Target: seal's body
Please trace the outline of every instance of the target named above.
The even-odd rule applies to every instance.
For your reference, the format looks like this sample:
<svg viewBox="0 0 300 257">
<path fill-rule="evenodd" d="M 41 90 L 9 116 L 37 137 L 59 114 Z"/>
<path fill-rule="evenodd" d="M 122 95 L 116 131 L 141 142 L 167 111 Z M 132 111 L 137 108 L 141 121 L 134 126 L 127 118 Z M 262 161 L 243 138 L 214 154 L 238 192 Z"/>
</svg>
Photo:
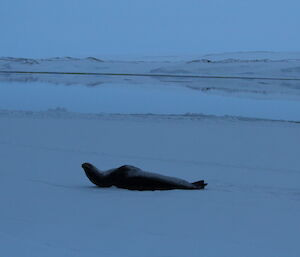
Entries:
<svg viewBox="0 0 300 257">
<path fill-rule="evenodd" d="M 190 183 L 182 179 L 171 177 L 149 172 L 144 171 L 136 167 L 128 165 L 121 166 L 121 167 L 102 172 L 95 167 L 91 164 L 87 163 L 83 163 L 82 166 L 87 176 L 91 182 L 100 187 L 108 187 L 115 186 L 121 188 L 132 190 L 138 190 L 142 191 L 147 190 L 160 190 L 183 189 L 196 190 L 203 189 L 207 185 L 203 180 L 192 183 Z"/>
</svg>

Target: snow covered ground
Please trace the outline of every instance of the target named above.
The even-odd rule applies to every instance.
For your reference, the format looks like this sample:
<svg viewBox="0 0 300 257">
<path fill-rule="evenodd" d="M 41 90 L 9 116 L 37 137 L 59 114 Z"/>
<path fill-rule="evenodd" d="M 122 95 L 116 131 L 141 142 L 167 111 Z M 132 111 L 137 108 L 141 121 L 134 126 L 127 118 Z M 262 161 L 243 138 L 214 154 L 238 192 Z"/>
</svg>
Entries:
<svg viewBox="0 0 300 257">
<path fill-rule="evenodd" d="M 298 243 L 300 206 L 300 161 L 299 157 L 300 143 L 300 125 L 280 122 L 248 121 L 210 117 L 195 119 L 186 117 L 101 115 L 97 116 L 64 114 L 19 112 L 1 112 L 0 124 L 1 189 L 1 241 L 0 256 L 8 256 L 201 256 L 291 256 L 299 256 L 300 248 Z M 86 161 L 93 163 L 104 169 L 127 163 L 149 170 L 190 180 L 205 179 L 209 184 L 206 191 L 131 192 L 124 190 L 95 188 L 86 178 L 79 164 Z"/>
<path fill-rule="evenodd" d="M 33 257 L 73 256 L 180 257 L 184 256 L 227 257 L 296 257 L 300 255 L 299 237 L 300 195 L 300 125 L 297 117 L 291 121 L 272 121 L 273 116 L 267 116 L 260 120 L 260 108 L 256 108 L 251 119 L 223 116 L 212 116 L 208 108 L 201 114 L 182 114 L 182 111 L 163 112 L 163 104 L 149 115 L 141 102 L 135 103 L 129 112 L 141 114 L 117 114 L 117 110 L 109 109 L 111 113 L 102 113 L 101 108 L 93 112 L 91 107 L 84 109 L 86 98 L 81 103 L 76 96 L 76 88 L 89 84 L 67 76 L 29 75 L 7 75 L 1 75 L 0 136 L 0 204 L 0 256 Z M 131 164 L 146 170 L 177 177 L 190 181 L 205 179 L 208 183 L 207 189 L 202 191 L 171 191 L 137 192 L 112 188 L 104 189 L 96 188 L 89 182 L 80 166 L 84 162 L 90 162 L 104 170 L 124 164 Z M 270 61 L 243 62 L 243 53 L 228 55 L 239 61 L 213 63 L 193 62 L 192 74 L 196 73 L 198 65 L 217 65 L 211 67 L 231 67 L 232 74 L 224 70 L 224 74 L 236 75 L 250 69 L 254 72 L 253 76 L 285 76 L 281 69 L 293 70 L 287 77 L 299 78 L 300 57 L 281 56 Z M 64 100 L 74 92 L 75 104 L 67 106 L 69 110 L 52 108 L 44 97 L 41 101 L 44 105 L 34 105 L 40 95 L 33 90 L 31 107 L 25 91 L 39 86 L 48 92 L 49 85 L 40 82 L 68 84 L 68 88 L 69 94 L 64 93 Z M 255 101 L 268 102 L 275 108 L 277 101 L 299 102 L 299 81 L 293 85 L 261 84 L 262 89 L 256 93 Z M 138 89 L 147 92 L 150 83 L 164 94 L 173 90 L 183 92 L 177 82 L 143 78 L 113 81 L 109 78 L 102 78 L 108 80 L 102 85 L 115 87 L 120 91 L 122 85 L 139 87 L 139 81 L 145 84 Z M 46 65 L 43 69 L 44 62 L 29 64 L 3 58 L 1 70 L 5 69 L 52 70 L 75 71 L 75 61 L 63 61 L 62 67 Z M 254 94 L 242 92 L 249 86 L 258 86 L 254 80 L 249 80 L 247 85 L 236 82 L 235 84 L 225 83 L 224 87 L 235 85 L 235 92 L 218 90 L 217 96 L 238 99 L 240 104 L 254 98 Z M 129 65 L 126 61 L 123 65 L 127 72 L 148 72 L 162 65 L 152 60 Z M 168 68 L 188 67 L 187 60 L 181 63 L 171 60 L 163 64 Z M 109 66 L 108 71 L 120 72 L 122 65 L 118 62 L 120 69 L 112 69 L 108 63 L 92 60 L 85 61 Z M 282 113 L 283 120 L 287 120 L 289 114 L 285 108 Z M 197 100 L 191 97 L 198 91 L 190 90 L 191 103 Z M 107 95 L 108 99 L 116 100 L 117 95 Z M 222 82 L 215 82 L 217 88 L 222 88 Z M 240 116 L 245 116 L 244 108 L 240 108 Z M 221 70 L 216 70 L 215 75 L 222 75 Z M 201 94 L 209 94 L 209 90 L 202 90 Z M 228 59 L 227 55 L 219 57 L 223 60 Z M 85 71 L 96 71 L 89 68 L 90 63 Z M 83 71 L 80 63 L 77 70 Z M 169 98 L 170 103 L 177 98 Z M 221 115 L 231 115 L 226 111 Z M 165 92 L 163 86 L 169 86 Z M 8 92 L 8 86 L 14 89 Z M 23 93 L 18 95 L 18 88 Z M 99 91 L 92 91 L 97 95 Z"/>
</svg>

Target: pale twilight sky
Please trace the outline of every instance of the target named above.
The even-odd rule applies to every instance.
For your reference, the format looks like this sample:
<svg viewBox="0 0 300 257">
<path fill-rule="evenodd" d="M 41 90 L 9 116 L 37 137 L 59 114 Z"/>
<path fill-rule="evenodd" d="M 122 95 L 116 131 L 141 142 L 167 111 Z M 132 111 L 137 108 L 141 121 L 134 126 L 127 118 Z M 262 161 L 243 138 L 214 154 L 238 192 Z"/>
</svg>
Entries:
<svg viewBox="0 0 300 257">
<path fill-rule="evenodd" d="M 300 51 L 300 0 L 251 0 L 246 1 L 240 0 L 80 0 L 0 0 L 0 56 L 29 57 L 73 56 L 132 55 L 182 55 L 186 54 L 195 55 L 217 52 L 248 51 Z"/>
</svg>

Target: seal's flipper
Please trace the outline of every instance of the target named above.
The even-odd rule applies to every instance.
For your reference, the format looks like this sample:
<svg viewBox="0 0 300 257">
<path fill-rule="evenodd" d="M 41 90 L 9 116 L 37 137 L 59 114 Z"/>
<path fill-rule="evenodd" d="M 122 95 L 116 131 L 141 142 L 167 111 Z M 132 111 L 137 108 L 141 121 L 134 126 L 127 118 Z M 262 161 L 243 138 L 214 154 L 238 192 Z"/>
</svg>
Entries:
<svg viewBox="0 0 300 257">
<path fill-rule="evenodd" d="M 204 189 L 207 184 L 208 183 L 204 183 L 204 180 L 200 180 L 200 181 L 193 182 L 192 184 L 196 186 L 200 189 Z"/>
</svg>

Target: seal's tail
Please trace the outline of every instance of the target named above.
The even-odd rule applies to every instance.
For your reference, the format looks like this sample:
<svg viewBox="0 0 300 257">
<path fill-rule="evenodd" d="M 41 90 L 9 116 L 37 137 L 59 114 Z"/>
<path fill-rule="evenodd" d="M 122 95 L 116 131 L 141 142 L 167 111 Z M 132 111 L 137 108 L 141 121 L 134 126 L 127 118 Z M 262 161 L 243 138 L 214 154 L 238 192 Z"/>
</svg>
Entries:
<svg viewBox="0 0 300 257">
<path fill-rule="evenodd" d="M 200 181 L 193 182 L 192 184 L 196 186 L 200 189 L 204 189 L 207 184 L 207 183 L 204 182 L 204 180 L 200 180 Z"/>
</svg>

